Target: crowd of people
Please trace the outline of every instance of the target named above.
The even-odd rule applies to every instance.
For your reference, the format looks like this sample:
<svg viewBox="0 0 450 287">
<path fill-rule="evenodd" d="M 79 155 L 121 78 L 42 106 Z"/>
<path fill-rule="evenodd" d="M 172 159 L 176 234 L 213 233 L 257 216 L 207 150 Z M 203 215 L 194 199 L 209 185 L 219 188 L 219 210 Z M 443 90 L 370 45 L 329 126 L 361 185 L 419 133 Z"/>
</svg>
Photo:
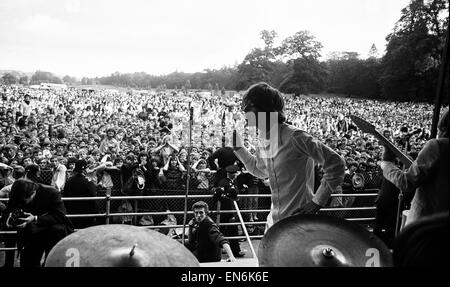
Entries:
<svg viewBox="0 0 450 287">
<path fill-rule="evenodd" d="M 70 89 L 35 89 L 19 86 L 1 86 L 0 91 L 0 197 L 7 197 L 14 181 L 26 175 L 35 181 L 52 185 L 64 196 L 66 183 L 71 176 L 79 160 L 85 160 L 85 176 L 97 189 L 109 192 L 119 189 L 123 194 L 133 195 L 130 185 L 134 179 L 138 188 L 145 186 L 145 192 L 185 191 L 188 171 L 190 178 L 190 188 L 210 194 L 212 187 L 217 185 L 217 174 L 221 167 L 222 146 L 229 145 L 233 130 L 245 128 L 241 132 L 244 136 L 244 145 L 253 155 L 258 144 L 251 127 L 245 127 L 240 95 L 228 96 L 192 91 L 133 91 Z M 285 95 L 286 122 L 306 131 L 332 149 L 345 160 L 346 168 L 344 182 L 340 188 L 341 192 L 352 192 L 370 189 L 380 189 L 382 181 L 382 171 L 376 163 L 382 159 L 382 147 L 374 137 L 360 131 L 350 120 L 349 115 L 358 115 L 372 123 L 402 150 L 414 159 L 429 138 L 433 111 L 431 105 L 419 103 L 400 103 L 358 99 L 308 96 L 294 97 Z M 258 179 L 248 173 L 243 165 L 238 163 L 243 181 L 241 185 L 247 187 L 249 193 L 258 193 L 258 185 L 268 186 L 267 180 Z M 321 165 L 315 165 L 316 188 L 318 188 L 323 171 Z M 248 199 L 244 204 L 250 209 L 256 209 L 258 205 L 257 199 Z M 174 210 L 172 200 L 165 200 L 163 206 L 166 211 Z M 339 200 L 328 204 L 346 206 L 352 203 Z M 249 213 L 248 221 L 257 221 L 259 216 L 255 213 Z M 51 175 L 47 181 L 41 176 L 45 170 Z M 5 208 L 0 201 L 0 209 Z"/>
<path fill-rule="evenodd" d="M 219 95 L 182 91 L 136 92 L 121 92 L 114 90 L 86 90 L 71 88 L 67 90 L 31 89 L 25 87 L 3 86 L 1 90 L 0 121 L 0 157 L 2 178 L 0 188 L 12 183 L 17 173 L 31 165 L 38 165 L 39 170 L 52 170 L 51 184 L 63 193 L 65 183 L 74 167 L 77 159 L 85 159 L 88 163 L 87 178 L 96 185 L 105 189 L 122 188 L 132 175 L 132 167 L 138 167 L 142 172 L 147 187 L 175 190 L 184 188 L 188 159 L 190 106 L 194 109 L 191 133 L 192 149 L 190 153 L 191 189 L 206 189 L 211 187 L 218 162 L 211 159 L 211 155 L 219 149 L 235 128 L 245 126 L 237 123 L 244 119 L 240 113 L 240 96 L 226 97 Z M 349 115 L 359 115 L 374 125 L 414 159 L 429 137 L 433 107 L 428 104 L 383 102 L 368 100 L 304 96 L 298 98 L 286 97 L 287 122 L 306 131 L 340 154 L 346 161 L 347 175 L 342 189 L 354 189 L 358 187 L 352 179 L 352 174 L 359 173 L 364 177 L 364 189 L 380 188 L 380 170 L 375 163 L 381 159 L 382 149 L 375 138 L 358 130 L 349 119 Z M 244 143 L 250 150 L 258 144 L 247 129 Z M 114 186 L 111 175 L 120 172 L 121 183 Z M 316 171 L 319 179 L 321 172 L 319 165 Z"/>
</svg>

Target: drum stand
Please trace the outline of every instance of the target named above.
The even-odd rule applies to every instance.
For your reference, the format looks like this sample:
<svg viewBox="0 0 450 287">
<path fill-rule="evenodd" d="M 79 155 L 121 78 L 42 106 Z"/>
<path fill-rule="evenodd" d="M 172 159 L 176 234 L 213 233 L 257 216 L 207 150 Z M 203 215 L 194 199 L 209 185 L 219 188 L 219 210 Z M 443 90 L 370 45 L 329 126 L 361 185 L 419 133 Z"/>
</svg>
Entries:
<svg viewBox="0 0 450 287">
<path fill-rule="evenodd" d="M 238 215 L 240 221 L 242 226 L 242 228 L 249 244 L 252 254 L 254 258 L 257 258 L 257 256 L 250 238 L 248 232 L 241 214 L 240 210 L 236 201 L 234 200 L 233 199 L 233 203 Z"/>
</svg>

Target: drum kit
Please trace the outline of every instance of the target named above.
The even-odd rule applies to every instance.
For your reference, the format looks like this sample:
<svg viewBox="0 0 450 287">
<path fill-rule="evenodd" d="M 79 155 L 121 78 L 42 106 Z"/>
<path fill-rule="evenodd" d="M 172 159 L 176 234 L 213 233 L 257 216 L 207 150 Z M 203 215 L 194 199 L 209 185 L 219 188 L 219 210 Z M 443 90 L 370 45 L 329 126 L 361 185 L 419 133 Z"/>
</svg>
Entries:
<svg viewBox="0 0 450 287">
<path fill-rule="evenodd" d="M 257 258 L 246 258 L 231 262 L 199 263 L 189 250 L 177 241 L 158 232 L 146 228 L 120 224 L 95 226 L 79 230 L 58 242 L 50 252 L 44 266 L 57 267 L 176 267 L 298 267 L 386 267 L 393 266 L 391 252 L 384 243 L 373 234 L 358 224 L 337 218 L 323 215 L 294 215 L 278 222 L 269 228 L 259 244 Z"/>
</svg>

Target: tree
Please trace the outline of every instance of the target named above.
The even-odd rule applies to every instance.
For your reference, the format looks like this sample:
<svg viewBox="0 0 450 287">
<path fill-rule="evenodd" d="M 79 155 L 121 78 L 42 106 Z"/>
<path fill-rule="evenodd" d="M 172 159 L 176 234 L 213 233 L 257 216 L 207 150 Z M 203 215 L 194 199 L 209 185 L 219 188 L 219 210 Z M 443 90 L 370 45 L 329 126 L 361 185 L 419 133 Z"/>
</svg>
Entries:
<svg viewBox="0 0 450 287">
<path fill-rule="evenodd" d="M 293 60 L 292 70 L 286 77 L 280 85 L 280 91 L 287 93 L 293 93 L 297 95 L 302 94 L 319 93 L 325 88 L 326 70 L 323 64 L 321 64 L 318 60 L 311 57 L 306 57 Z"/>
<path fill-rule="evenodd" d="M 380 94 L 380 90 L 378 80 L 380 73 L 380 60 L 373 58 L 369 58 L 365 60 L 360 60 L 357 52 L 332 52 L 326 63 L 328 73 L 326 82 L 327 92 L 369 98 L 378 98 Z"/>
<path fill-rule="evenodd" d="M 190 80 L 187 80 L 185 84 L 185 88 L 188 90 L 191 89 L 191 84 Z"/>
<path fill-rule="evenodd" d="M 325 88 L 326 70 L 324 65 L 319 62 L 320 52 L 322 45 L 320 42 L 316 41 L 314 36 L 310 35 L 309 31 L 300 31 L 295 34 L 283 40 L 281 46 L 275 49 L 277 54 L 281 59 L 285 60 L 289 70 L 285 75 L 279 86 L 280 90 L 288 93 L 301 94 L 317 93 L 321 91 Z"/>
<path fill-rule="evenodd" d="M 262 30 L 260 33 L 260 38 L 264 41 L 265 45 L 265 50 L 269 51 L 273 49 L 273 46 L 275 38 L 278 36 L 276 32 L 273 30 L 270 31 L 266 30 Z"/>
<path fill-rule="evenodd" d="M 402 13 L 400 18 L 397 22 L 392 33 L 387 36 L 388 43 L 386 49 L 386 53 L 382 60 L 382 73 L 379 80 L 383 97 L 389 99 L 414 101 L 412 100 L 431 101 L 434 97 L 436 84 L 438 76 L 443 44 L 445 40 L 442 33 L 444 25 L 448 23 L 448 4 L 446 1 L 436 0 L 424 2 L 423 0 L 412 0 L 410 4 L 401 11 Z M 447 15 L 442 19 L 436 15 Z"/>
<path fill-rule="evenodd" d="M 379 58 L 378 52 L 378 48 L 377 50 L 375 43 L 374 45 L 373 43 L 370 49 L 368 54 L 368 58 L 372 58 L 376 59 Z"/>
<path fill-rule="evenodd" d="M 261 81 L 270 82 L 269 74 L 272 72 L 273 64 L 270 59 L 274 56 L 270 54 L 272 53 L 266 51 L 259 48 L 255 48 L 245 57 L 243 61 L 238 67 L 238 73 L 240 77 L 239 81 L 236 85 L 237 89 L 246 89 L 248 86 L 250 84 Z"/>
<path fill-rule="evenodd" d="M 320 56 L 320 51 L 323 47 L 321 43 L 315 40 L 315 37 L 311 35 L 309 31 L 304 30 L 296 33 L 292 36 L 288 37 L 282 41 L 282 43 L 280 47 L 276 49 L 276 54 L 282 57 L 282 59 L 288 60 L 300 58 L 309 58 L 318 59 Z"/>
<path fill-rule="evenodd" d="M 30 82 L 32 84 L 51 83 L 62 84 L 62 80 L 56 76 L 49 72 L 41 71 L 37 70 L 32 76 Z"/>
<path fill-rule="evenodd" d="M 12 85 L 18 83 L 19 79 L 18 81 L 17 77 L 9 73 L 7 73 L 2 76 L 2 80 L 5 85 Z"/>
<path fill-rule="evenodd" d="M 273 70 L 278 48 L 274 47 L 274 40 L 277 36 L 277 33 L 273 30 L 271 31 L 265 30 L 260 31 L 260 37 L 263 41 L 265 45 L 264 49 L 258 48 L 252 49 L 246 56 L 241 64 L 237 66 L 238 81 L 236 84 L 236 90 L 246 89 L 251 84 L 261 81 L 272 83 L 271 82 L 270 76 Z"/>
<path fill-rule="evenodd" d="M 65 76 L 64 76 L 62 80 L 63 80 L 64 83 L 68 84 L 72 84 L 76 82 L 76 79 L 73 77 L 71 77 L 67 75 Z"/>
<path fill-rule="evenodd" d="M 23 85 L 27 85 L 29 80 L 28 76 L 25 75 L 25 76 L 20 77 L 19 79 L 19 83 Z"/>
</svg>

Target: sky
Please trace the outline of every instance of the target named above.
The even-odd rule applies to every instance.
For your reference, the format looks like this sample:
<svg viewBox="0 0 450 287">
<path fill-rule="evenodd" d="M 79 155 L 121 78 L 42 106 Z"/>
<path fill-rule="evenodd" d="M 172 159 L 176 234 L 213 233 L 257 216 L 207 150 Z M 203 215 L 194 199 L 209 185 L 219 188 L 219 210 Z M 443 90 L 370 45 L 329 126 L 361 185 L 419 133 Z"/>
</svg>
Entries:
<svg viewBox="0 0 450 287">
<path fill-rule="evenodd" d="M 259 34 L 263 30 L 275 30 L 278 34 L 276 44 L 302 30 L 308 30 L 323 46 L 321 53 L 323 57 L 334 51 L 347 51 L 358 52 L 362 58 L 366 57 L 371 46 L 375 44 L 380 54 L 384 53 L 386 42 L 385 38 L 392 30 L 408 0 L 220 0 L 44 0 L 0 0 L 0 69 L 9 69 L 31 72 L 38 70 L 49 71 L 58 75 L 71 75 L 79 78 L 84 77 L 105 76 L 117 71 L 124 73 L 143 72 L 155 75 L 167 74 L 176 71 L 190 73 L 240 64 L 251 49 L 264 46 Z"/>
</svg>

